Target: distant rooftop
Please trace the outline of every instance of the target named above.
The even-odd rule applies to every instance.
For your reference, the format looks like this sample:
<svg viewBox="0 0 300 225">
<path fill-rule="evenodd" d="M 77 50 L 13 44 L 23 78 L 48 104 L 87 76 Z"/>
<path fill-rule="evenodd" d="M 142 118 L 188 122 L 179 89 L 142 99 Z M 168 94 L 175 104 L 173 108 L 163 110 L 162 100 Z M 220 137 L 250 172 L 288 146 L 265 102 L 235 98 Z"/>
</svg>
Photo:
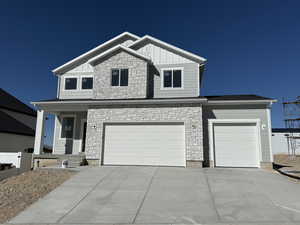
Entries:
<svg viewBox="0 0 300 225">
<path fill-rule="evenodd" d="M 12 117 L 3 112 L 0 111 L 0 132 L 5 133 L 9 133 L 23 135 L 31 136 L 35 136 L 35 131 L 29 127 L 18 121 Z"/>
<path fill-rule="evenodd" d="M 292 132 L 296 133 L 300 133 L 300 128 L 274 128 L 273 127 L 272 132 L 277 133 L 292 133 Z"/>
<path fill-rule="evenodd" d="M 37 115 L 35 110 L 28 106 L 24 103 L 19 100 L 15 97 L 10 94 L 1 88 L 0 89 L 0 108 L 1 108 L 17 112 L 26 114 L 31 116 L 35 116 Z"/>
</svg>

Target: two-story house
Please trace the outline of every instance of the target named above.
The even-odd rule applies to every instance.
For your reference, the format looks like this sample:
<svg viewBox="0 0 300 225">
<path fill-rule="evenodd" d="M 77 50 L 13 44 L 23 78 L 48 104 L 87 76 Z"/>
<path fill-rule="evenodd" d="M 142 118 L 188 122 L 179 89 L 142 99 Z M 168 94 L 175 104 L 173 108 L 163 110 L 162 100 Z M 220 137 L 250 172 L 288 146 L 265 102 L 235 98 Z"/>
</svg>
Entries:
<svg viewBox="0 0 300 225">
<path fill-rule="evenodd" d="M 38 120 L 36 130 L 35 154 L 39 154 L 43 145 L 42 141 L 45 113 L 55 114 L 55 124 L 53 150 L 53 154 L 77 154 L 84 153 L 89 163 L 99 165 L 141 165 L 197 167 L 208 166 L 251 167 L 258 167 L 270 165 L 272 161 L 270 109 L 273 99 L 252 95 L 208 96 L 200 96 L 206 59 L 159 40 L 148 35 L 141 37 L 125 32 L 53 70 L 58 79 L 57 99 L 32 102 L 38 109 Z"/>
</svg>

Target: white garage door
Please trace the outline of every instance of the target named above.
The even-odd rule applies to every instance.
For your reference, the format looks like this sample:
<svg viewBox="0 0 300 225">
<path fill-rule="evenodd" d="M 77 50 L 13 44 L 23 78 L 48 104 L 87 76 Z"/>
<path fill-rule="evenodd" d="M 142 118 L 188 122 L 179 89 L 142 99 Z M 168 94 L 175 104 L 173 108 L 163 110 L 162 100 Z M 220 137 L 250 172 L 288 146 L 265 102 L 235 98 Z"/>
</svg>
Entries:
<svg viewBox="0 0 300 225">
<path fill-rule="evenodd" d="M 216 123 L 214 126 L 214 138 L 215 162 L 216 166 L 225 167 L 258 167 L 259 165 L 258 151 L 257 138 L 257 129 L 256 124 L 243 123 L 221 124 Z"/>
<path fill-rule="evenodd" d="M 142 123 L 140 124 L 110 124 L 105 126 L 104 160 L 104 164 L 109 165 L 139 165 L 172 166 L 185 166 L 185 149 L 184 124 L 166 124 Z"/>
</svg>

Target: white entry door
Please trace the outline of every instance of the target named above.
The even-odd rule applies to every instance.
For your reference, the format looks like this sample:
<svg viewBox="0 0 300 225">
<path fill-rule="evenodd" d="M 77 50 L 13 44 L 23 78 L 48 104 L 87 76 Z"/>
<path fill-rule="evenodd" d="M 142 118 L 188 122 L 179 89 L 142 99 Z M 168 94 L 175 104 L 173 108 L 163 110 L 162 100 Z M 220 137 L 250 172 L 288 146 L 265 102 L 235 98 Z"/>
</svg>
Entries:
<svg viewBox="0 0 300 225">
<path fill-rule="evenodd" d="M 213 128 L 214 150 L 215 166 L 226 167 L 259 167 L 259 159 L 258 142 L 258 138 L 257 127 L 255 123 L 214 123 Z"/>
<path fill-rule="evenodd" d="M 105 125 L 104 159 L 104 164 L 109 165 L 142 165 L 165 166 L 186 166 L 185 157 L 185 147 L 184 124 L 174 123 L 157 124 L 155 123 L 129 123 L 127 124 L 113 124 Z"/>
</svg>

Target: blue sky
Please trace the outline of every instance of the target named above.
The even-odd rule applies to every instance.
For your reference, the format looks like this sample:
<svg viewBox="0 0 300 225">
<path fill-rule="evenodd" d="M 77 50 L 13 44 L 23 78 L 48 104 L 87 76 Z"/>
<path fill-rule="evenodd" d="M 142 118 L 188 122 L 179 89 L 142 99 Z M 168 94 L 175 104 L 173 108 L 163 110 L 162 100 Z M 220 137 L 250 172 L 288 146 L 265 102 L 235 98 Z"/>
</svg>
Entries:
<svg viewBox="0 0 300 225">
<path fill-rule="evenodd" d="M 0 2 L 0 32 L 1 87 L 28 104 L 32 101 L 44 99 L 54 98 L 56 94 L 56 77 L 51 73 L 52 69 L 79 55 L 124 31 L 128 31 L 141 36 L 147 34 L 197 54 L 208 59 L 201 95 L 245 94 L 255 94 L 278 99 L 279 103 L 274 105 L 272 115 L 273 127 L 283 127 L 281 102 L 282 98 L 294 98 L 300 95 L 299 90 L 300 77 L 299 72 L 300 46 L 300 1 L 280 0 L 249 0 L 182 1 L 116 1 L 15 1 L 11 0 Z M 51 143 L 53 126 L 50 118 L 47 127 L 47 143 Z"/>
</svg>

